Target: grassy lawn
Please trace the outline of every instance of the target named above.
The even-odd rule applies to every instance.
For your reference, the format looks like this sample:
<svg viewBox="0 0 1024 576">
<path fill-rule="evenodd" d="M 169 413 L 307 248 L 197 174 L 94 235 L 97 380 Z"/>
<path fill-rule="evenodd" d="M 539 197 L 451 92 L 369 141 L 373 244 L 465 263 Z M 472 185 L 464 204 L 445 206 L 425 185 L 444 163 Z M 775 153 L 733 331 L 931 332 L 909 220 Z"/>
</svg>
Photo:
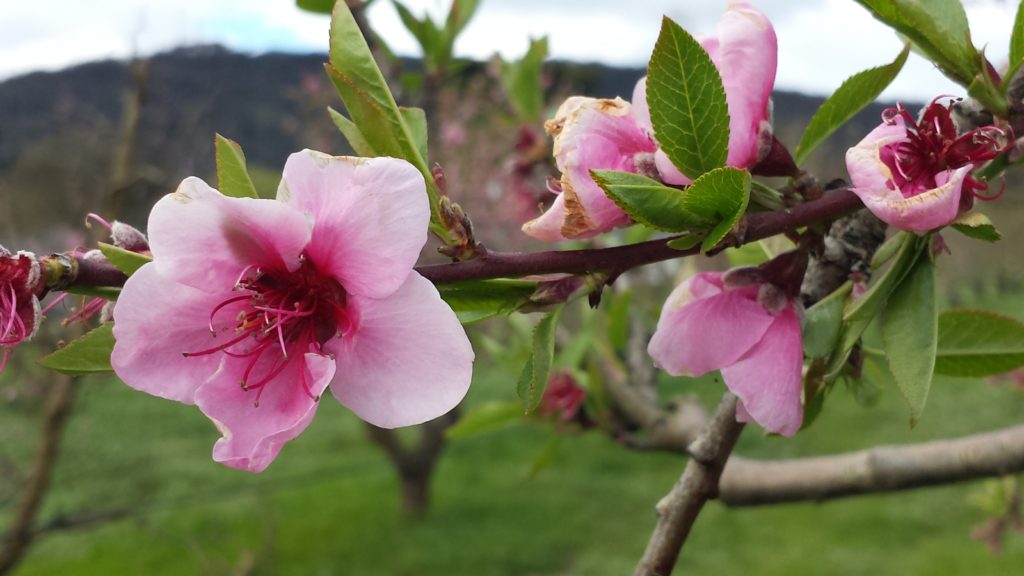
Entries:
<svg viewBox="0 0 1024 576">
<path fill-rule="evenodd" d="M 685 463 L 675 455 L 630 453 L 596 433 L 561 436 L 553 462 L 532 477 L 529 469 L 556 435 L 543 425 L 519 425 L 452 442 L 436 472 L 433 512 L 420 522 L 403 519 L 398 509 L 397 486 L 385 457 L 364 439 L 360 422 L 327 396 L 310 430 L 287 446 L 269 471 L 254 476 L 215 465 L 208 456 L 217 432 L 197 410 L 137 393 L 116 382 L 98 378 L 82 380 L 64 452 L 42 517 L 124 508 L 135 511 L 127 519 L 48 535 L 40 539 L 18 571 L 18 575 L 205 574 L 313 575 L 356 574 L 421 575 L 630 574 L 654 523 L 653 505 L 671 487 Z M 972 527 L 986 518 L 969 497 L 981 488 L 975 484 L 824 503 L 741 509 L 710 504 L 682 555 L 681 572 L 688 574 L 833 575 L 894 574 L 1019 574 L 1024 562 L 1024 535 L 1011 535 L 1001 556 L 969 538 Z M 927 440 L 1018 423 L 1024 413 L 1024 393 L 978 381 L 941 379 L 936 382 L 924 418 L 916 429 L 908 429 L 906 409 L 896 390 L 886 389 L 874 407 L 861 407 L 842 389 L 833 395 L 818 423 L 794 439 L 767 438 L 750 428 L 737 449 L 745 455 L 778 458 Z M 513 396 L 512 378 L 480 362 L 469 403 Z M 675 379 L 664 382 L 670 392 L 695 391 L 712 403 L 722 392 L 719 384 Z M 9 429 L 35 425 L 7 404 L 0 411 Z M 1003 311 L 1024 310 L 1020 299 L 995 302 Z M 19 456 L 25 449 L 9 445 L 3 453 Z"/>
</svg>

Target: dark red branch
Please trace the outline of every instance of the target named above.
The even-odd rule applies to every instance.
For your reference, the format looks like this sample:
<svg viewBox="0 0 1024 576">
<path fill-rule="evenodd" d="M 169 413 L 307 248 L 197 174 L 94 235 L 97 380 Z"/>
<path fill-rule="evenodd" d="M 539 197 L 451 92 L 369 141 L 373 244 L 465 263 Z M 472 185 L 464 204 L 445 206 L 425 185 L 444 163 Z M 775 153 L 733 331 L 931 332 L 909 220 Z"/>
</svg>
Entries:
<svg viewBox="0 0 1024 576">
<path fill-rule="evenodd" d="M 667 238 L 612 248 L 520 253 L 486 252 L 476 259 L 462 262 L 417 267 L 416 271 L 435 284 L 441 284 L 469 280 L 515 277 L 557 273 L 580 274 L 604 272 L 614 275 L 639 266 L 699 253 L 699 249 L 677 250 L 667 246 Z M 821 198 L 789 209 L 746 217 L 741 233 L 728 236 L 721 246 L 736 246 L 744 243 L 763 239 L 821 221 L 833 219 L 863 207 L 857 196 L 847 189 L 831 191 Z M 77 258 L 77 273 L 70 284 L 77 286 L 122 286 L 127 277 L 107 263 Z"/>
</svg>

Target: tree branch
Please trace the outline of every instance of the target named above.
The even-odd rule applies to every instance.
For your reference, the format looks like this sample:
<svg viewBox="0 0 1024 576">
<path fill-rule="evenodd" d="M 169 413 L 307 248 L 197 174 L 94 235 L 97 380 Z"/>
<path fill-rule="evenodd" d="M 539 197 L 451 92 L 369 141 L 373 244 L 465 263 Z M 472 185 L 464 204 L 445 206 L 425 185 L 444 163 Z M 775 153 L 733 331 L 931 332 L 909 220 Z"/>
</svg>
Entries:
<svg viewBox="0 0 1024 576">
<path fill-rule="evenodd" d="M 699 249 L 677 250 L 667 246 L 668 237 L 646 242 L 610 248 L 518 253 L 486 252 L 476 259 L 446 264 L 419 266 L 414 269 L 435 284 L 472 280 L 515 277 L 555 273 L 584 274 L 598 272 L 620 273 L 642 265 L 697 254 Z M 790 209 L 745 217 L 738 228 L 723 241 L 722 247 L 737 246 L 741 244 L 766 238 L 820 221 L 832 219 L 861 208 L 862 204 L 857 196 L 848 190 L 843 189 L 828 193 L 820 199 L 802 204 Z M 54 283 L 60 290 L 70 286 L 122 286 L 127 277 L 110 264 L 76 257 L 76 262 L 67 272 L 73 276 Z"/>
<path fill-rule="evenodd" d="M 719 498 L 729 506 L 749 506 L 801 501 L 819 501 L 856 495 L 890 492 L 1024 472 L 1024 424 L 1001 430 L 957 438 L 910 445 L 879 447 L 838 455 L 777 461 L 759 461 L 741 458 L 731 458 L 721 477 Z"/>
<path fill-rule="evenodd" d="M 727 392 L 711 420 L 690 447 L 691 456 L 680 479 L 665 498 L 660 501 L 656 507 L 659 519 L 646 550 L 635 571 L 635 576 L 667 576 L 671 573 L 683 545 L 696 519 L 707 500 L 716 497 L 718 490 L 719 476 L 745 424 L 736 421 L 737 396 Z"/>
</svg>

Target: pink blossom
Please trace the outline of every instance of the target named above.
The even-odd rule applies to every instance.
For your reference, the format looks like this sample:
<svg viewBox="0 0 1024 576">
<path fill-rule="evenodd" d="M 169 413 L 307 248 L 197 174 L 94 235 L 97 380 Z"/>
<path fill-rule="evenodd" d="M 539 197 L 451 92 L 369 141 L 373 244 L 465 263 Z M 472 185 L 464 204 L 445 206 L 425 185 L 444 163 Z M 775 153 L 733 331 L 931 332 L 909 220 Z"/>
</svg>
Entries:
<svg viewBox="0 0 1024 576">
<path fill-rule="evenodd" d="M 161 199 L 151 212 L 147 233 L 154 260 L 141 268 L 127 281 L 114 310 L 116 344 L 112 356 L 113 369 L 130 386 L 157 396 L 197 405 L 223 433 L 213 450 L 214 460 L 233 467 L 259 472 L 272 462 L 284 443 L 300 434 L 312 420 L 320 396 L 328 386 L 336 398 L 368 423 L 387 428 L 417 424 L 445 414 L 463 398 L 471 379 L 473 352 L 460 323 L 430 282 L 411 270 L 426 239 L 429 214 L 423 178 L 415 168 L 400 159 L 333 157 L 307 150 L 288 158 L 276 201 L 225 197 L 195 177 L 184 180 L 176 192 Z"/>
<path fill-rule="evenodd" d="M 741 399 L 736 418 L 741 421 L 755 421 L 768 431 L 789 436 L 800 430 L 803 417 L 801 391 L 803 355 L 800 323 L 794 303 L 771 284 L 728 281 L 728 276 L 721 273 L 706 272 L 695 275 L 676 288 L 666 301 L 648 352 L 660 367 L 672 375 L 699 376 L 714 370 L 720 370 L 726 386 Z"/>
<path fill-rule="evenodd" d="M 27 252 L 11 253 L 0 245 L 0 373 L 5 367 L 11 351 L 14 347 L 31 338 L 36 332 L 41 316 L 41 312 L 38 297 L 43 288 L 39 263 L 33 254 Z"/>
<path fill-rule="evenodd" d="M 568 372 L 556 372 L 551 374 L 549 381 L 538 407 L 538 412 L 543 415 L 555 417 L 564 422 L 572 421 L 579 412 L 586 397 L 586 392 Z"/>
<path fill-rule="evenodd" d="M 553 150 L 557 166 L 561 172 L 560 189 L 553 191 L 558 195 L 550 208 L 541 216 L 524 224 L 523 231 L 534 238 L 546 241 L 557 241 L 572 238 L 586 238 L 629 224 L 631 220 L 603 191 L 594 181 L 589 171 L 595 169 L 603 169 L 638 172 L 638 164 L 649 163 L 655 147 L 643 125 L 645 119 L 637 116 L 629 103 L 621 99 L 598 99 L 575 96 L 568 99 L 561 105 L 554 118 L 545 124 L 546 132 L 554 137 Z"/>
<path fill-rule="evenodd" d="M 777 65 L 777 39 L 771 22 L 755 8 L 745 2 L 733 2 L 719 21 L 717 37 L 698 38 L 718 70 L 725 90 L 730 119 L 729 126 L 730 131 L 728 154 L 726 164 L 733 167 L 744 168 L 754 165 L 768 153 L 772 142 L 770 94 L 774 84 Z M 666 184 L 687 185 L 693 180 L 680 172 L 660 149 L 655 156 L 657 168 Z M 641 104 L 634 98 L 634 106 L 646 108 L 646 100 Z"/>
<path fill-rule="evenodd" d="M 970 176 L 971 171 L 1003 151 L 1001 130 L 991 126 L 977 129 L 959 136 L 951 114 L 952 102 L 946 107 L 934 101 L 923 112 L 920 120 L 915 120 L 901 104 L 883 113 L 883 122 L 845 155 L 853 190 L 876 217 L 897 228 L 913 231 L 926 231 L 946 225 L 953 221 L 961 210 L 970 209 L 974 198 L 990 200 L 999 196 L 986 196 L 979 194 L 988 186 Z"/>
</svg>

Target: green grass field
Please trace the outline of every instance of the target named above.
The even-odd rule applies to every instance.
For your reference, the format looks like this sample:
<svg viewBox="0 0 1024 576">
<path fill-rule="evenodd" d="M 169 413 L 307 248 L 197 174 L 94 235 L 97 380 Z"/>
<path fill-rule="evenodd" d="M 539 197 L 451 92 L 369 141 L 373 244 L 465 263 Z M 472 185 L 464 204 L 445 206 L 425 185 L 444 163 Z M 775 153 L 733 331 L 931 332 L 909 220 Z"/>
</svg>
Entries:
<svg viewBox="0 0 1024 576">
<path fill-rule="evenodd" d="M 196 409 L 146 396 L 106 378 L 82 380 L 64 451 L 42 519 L 85 512 L 127 509 L 133 512 L 125 519 L 46 535 L 38 540 L 16 575 L 211 574 L 301 575 L 356 574 L 419 575 L 630 574 L 655 521 L 653 506 L 678 477 L 685 460 L 673 455 L 631 453 L 597 433 L 560 436 L 552 463 L 531 477 L 531 466 L 557 435 L 542 424 L 523 424 L 451 442 L 435 475 L 433 510 L 417 522 L 399 514 L 397 484 L 384 455 L 365 440 L 360 422 L 327 396 L 311 429 L 287 446 L 267 473 L 253 475 L 224 468 L 209 460 L 216 431 Z M 1017 575 L 1024 566 L 1024 534 L 1011 534 L 1000 556 L 970 538 L 971 528 L 986 519 L 971 497 L 982 488 L 978 483 L 825 503 L 730 510 L 714 502 L 705 510 L 682 556 L 680 573 L 784 575 L 837 574 Z M 936 382 L 922 423 L 910 431 L 905 408 L 896 390 L 886 389 L 875 407 L 861 407 L 842 389 L 833 394 L 820 421 L 794 439 L 768 438 L 749 428 L 737 449 L 749 457 L 780 458 L 932 439 L 994 428 L 1019 421 L 1024 413 L 1024 394 L 1009 387 L 968 380 L 941 379 Z M 30 452 L 35 423 L 16 402 L 3 405 L 2 454 L 21 462 Z M 513 378 L 481 362 L 468 403 L 514 397 Z M 721 394 L 720 384 L 666 380 L 666 392 L 696 391 L 710 403 Z M 987 305 L 1005 312 L 1024 310 L 1024 298 L 988 301 Z M 3 501 L 5 519 L 13 503 Z"/>
</svg>

